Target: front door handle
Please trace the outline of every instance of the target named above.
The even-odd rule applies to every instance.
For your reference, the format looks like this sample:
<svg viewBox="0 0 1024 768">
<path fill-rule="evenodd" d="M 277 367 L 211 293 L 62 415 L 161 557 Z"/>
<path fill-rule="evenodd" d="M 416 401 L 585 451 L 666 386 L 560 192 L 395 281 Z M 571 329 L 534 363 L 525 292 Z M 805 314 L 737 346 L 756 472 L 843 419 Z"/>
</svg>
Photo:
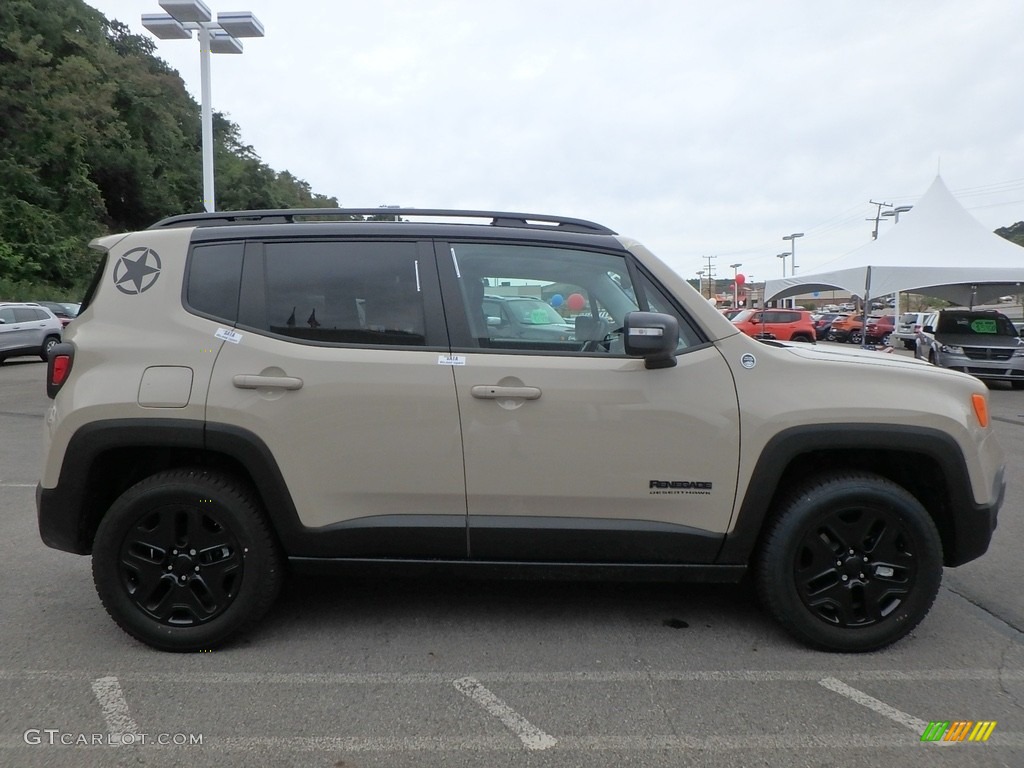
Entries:
<svg viewBox="0 0 1024 768">
<path fill-rule="evenodd" d="M 535 387 L 519 386 L 478 385 L 471 388 L 471 393 L 473 397 L 480 399 L 502 399 L 511 398 L 529 400 L 535 400 L 540 398 L 541 394 L 541 390 Z"/>
<path fill-rule="evenodd" d="M 303 380 L 295 377 L 281 376 L 267 376 L 255 374 L 238 374 L 233 377 L 232 382 L 236 388 L 247 389 L 273 388 L 277 389 L 298 390 L 303 386 Z"/>
</svg>

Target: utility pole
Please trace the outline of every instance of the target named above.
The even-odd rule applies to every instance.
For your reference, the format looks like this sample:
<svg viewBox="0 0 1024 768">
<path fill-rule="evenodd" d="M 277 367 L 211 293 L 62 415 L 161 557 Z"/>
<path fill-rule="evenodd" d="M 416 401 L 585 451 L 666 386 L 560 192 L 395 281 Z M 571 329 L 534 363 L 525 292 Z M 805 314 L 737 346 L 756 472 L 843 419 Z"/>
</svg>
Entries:
<svg viewBox="0 0 1024 768">
<path fill-rule="evenodd" d="M 706 273 L 708 276 L 708 293 L 707 298 L 709 299 L 713 298 L 715 277 L 714 274 L 714 267 L 712 260 L 717 258 L 717 256 L 707 256 L 703 257 L 707 262 Z"/>
<path fill-rule="evenodd" d="M 869 200 L 869 204 L 877 206 L 875 217 L 866 219 L 866 221 L 874 221 L 874 229 L 872 234 L 873 240 L 877 240 L 879 223 L 882 215 L 881 212 L 882 207 L 892 208 L 893 204 L 882 202 L 877 202 L 873 200 Z"/>
</svg>

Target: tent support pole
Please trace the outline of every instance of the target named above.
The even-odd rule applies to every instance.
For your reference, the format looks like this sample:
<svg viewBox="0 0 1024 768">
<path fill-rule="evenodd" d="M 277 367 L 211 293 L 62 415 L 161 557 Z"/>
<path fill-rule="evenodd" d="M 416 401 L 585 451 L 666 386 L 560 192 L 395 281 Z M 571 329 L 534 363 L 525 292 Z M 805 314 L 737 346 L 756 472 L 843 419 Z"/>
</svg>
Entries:
<svg viewBox="0 0 1024 768">
<path fill-rule="evenodd" d="M 861 349 L 866 349 L 867 345 L 866 331 L 867 323 L 868 309 L 870 305 L 871 298 L 870 294 L 871 290 L 871 268 L 869 265 L 866 270 L 864 297 L 862 309 Z"/>
</svg>

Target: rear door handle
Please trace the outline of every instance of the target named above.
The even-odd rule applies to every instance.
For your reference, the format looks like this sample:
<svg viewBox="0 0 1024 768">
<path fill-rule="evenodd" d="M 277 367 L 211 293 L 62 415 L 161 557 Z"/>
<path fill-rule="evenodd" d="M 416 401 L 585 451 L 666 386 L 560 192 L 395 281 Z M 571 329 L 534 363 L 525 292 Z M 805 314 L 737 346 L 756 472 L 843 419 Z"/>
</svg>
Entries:
<svg viewBox="0 0 1024 768">
<path fill-rule="evenodd" d="M 303 385 L 303 380 L 295 377 L 281 376 L 266 376 L 255 374 L 238 374 L 233 377 L 232 382 L 236 388 L 247 389 L 272 388 L 290 390 L 299 390 Z"/>
<path fill-rule="evenodd" d="M 524 386 L 519 387 L 511 386 L 485 385 L 476 385 L 471 388 L 471 393 L 473 397 L 480 399 L 500 399 L 511 398 L 529 400 L 535 400 L 540 398 L 541 392 L 540 388 Z"/>
</svg>

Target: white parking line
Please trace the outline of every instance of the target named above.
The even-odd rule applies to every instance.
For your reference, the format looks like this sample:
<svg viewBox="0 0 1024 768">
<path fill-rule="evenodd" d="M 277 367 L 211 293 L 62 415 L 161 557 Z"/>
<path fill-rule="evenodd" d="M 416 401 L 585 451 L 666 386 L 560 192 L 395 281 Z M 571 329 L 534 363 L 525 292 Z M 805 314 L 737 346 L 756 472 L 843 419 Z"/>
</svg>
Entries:
<svg viewBox="0 0 1024 768">
<path fill-rule="evenodd" d="M 0 481 L 0 487 L 32 488 L 36 487 L 36 483 L 17 483 Z"/>
<path fill-rule="evenodd" d="M 822 686 L 852 700 L 857 703 L 901 724 L 921 735 L 929 723 L 918 719 L 832 677 L 828 677 L 819 681 Z"/>
<path fill-rule="evenodd" d="M 466 677 L 454 681 L 453 686 L 462 693 L 478 703 L 488 712 L 496 717 L 508 728 L 520 738 L 526 748 L 532 750 L 542 750 L 550 748 L 557 743 L 556 739 L 533 725 L 490 691 L 474 678 Z"/>
<path fill-rule="evenodd" d="M 1024 669 L 962 668 L 958 669 L 910 670 L 883 669 L 819 670 L 660 670 L 523 672 L 519 671 L 494 671 L 476 675 L 472 678 L 482 683 L 550 684 L 569 683 L 638 683 L 646 685 L 652 682 L 817 682 L 838 674 L 850 681 L 901 682 L 976 682 L 1003 681 L 1024 682 Z M 321 673 L 263 672 L 129 672 L 119 675 L 118 680 L 141 684 L 178 683 L 200 685 L 220 683 L 237 684 L 425 685 L 452 685 L 453 675 L 435 672 Z M 54 680 L 58 681 L 93 680 L 93 672 L 71 670 L 26 670 L 0 669 L 0 680 Z"/>
<path fill-rule="evenodd" d="M 117 677 L 105 677 L 97 679 L 92 682 L 92 689 L 101 707 L 110 735 L 115 743 L 120 744 L 124 734 L 140 734 L 140 729 L 131 716 L 122 690 Z"/>
</svg>

